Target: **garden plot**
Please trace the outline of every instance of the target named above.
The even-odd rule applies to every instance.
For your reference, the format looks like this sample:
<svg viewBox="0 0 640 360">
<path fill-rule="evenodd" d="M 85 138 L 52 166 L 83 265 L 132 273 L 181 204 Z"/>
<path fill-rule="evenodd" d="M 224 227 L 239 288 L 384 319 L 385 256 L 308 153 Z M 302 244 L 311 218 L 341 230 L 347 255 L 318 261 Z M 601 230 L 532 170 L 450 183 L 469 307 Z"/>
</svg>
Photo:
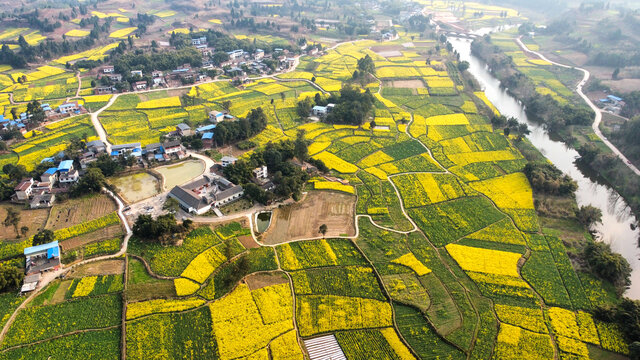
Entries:
<svg viewBox="0 0 640 360">
<path fill-rule="evenodd" d="M 0 206 L 0 218 L 5 220 L 7 213 L 7 208 L 11 207 L 20 212 L 20 221 L 18 225 L 18 231 L 22 226 L 27 226 L 29 229 L 26 236 L 32 236 L 39 230 L 43 228 L 47 220 L 49 213 L 49 209 L 22 210 L 23 206 L 4 204 Z M 5 226 L 3 224 L 0 228 L 0 240 L 16 239 L 17 235 L 13 225 Z"/>
<path fill-rule="evenodd" d="M 385 82 L 384 86 L 387 86 L 397 88 L 407 88 L 412 89 L 425 88 L 425 83 L 421 80 L 394 80 L 396 81 L 391 81 Z"/>
<path fill-rule="evenodd" d="M 85 222 L 99 218 L 115 211 L 116 206 L 112 199 L 105 195 L 96 195 L 78 199 L 74 199 L 54 205 L 46 225 L 47 229 L 56 230 L 66 228 Z"/>
<path fill-rule="evenodd" d="M 299 239 L 320 237 L 319 228 L 324 223 L 328 229 L 326 235 L 328 237 L 346 234 L 352 235 L 356 232 L 354 226 L 355 196 L 334 192 L 314 191 L 308 194 L 304 201 L 296 204 L 276 209 L 272 218 L 273 222 L 263 237 L 264 244 L 277 244 Z"/>
</svg>

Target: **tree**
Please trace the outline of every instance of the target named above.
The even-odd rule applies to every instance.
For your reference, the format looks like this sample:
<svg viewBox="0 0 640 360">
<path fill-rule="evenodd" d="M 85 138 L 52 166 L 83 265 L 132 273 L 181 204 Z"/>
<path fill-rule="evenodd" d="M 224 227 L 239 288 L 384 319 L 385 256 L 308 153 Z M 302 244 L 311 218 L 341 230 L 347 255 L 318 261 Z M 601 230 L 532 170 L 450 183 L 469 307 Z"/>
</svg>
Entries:
<svg viewBox="0 0 640 360">
<path fill-rule="evenodd" d="M 29 227 L 25 225 L 20 228 L 20 233 L 21 231 L 22 236 L 26 236 L 26 235 L 28 232 L 29 231 Z"/>
<path fill-rule="evenodd" d="M 163 205 L 163 210 L 167 210 L 172 212 L 175 213 L 180 209 L 178 200 L 172 197 L 168 197 Z"/>
<path fill-rule="evenodd" d="M 368 55 L 365 56 L 357 61 L 358 69 L 359 69 L 361 73 L 375 75 L 375 65 L 372 58 Z"/>
<path fill-rule="evenodd" d="M 595 242 L 593 241 L 588 243 L 584 250 L 583 256 L 589 265 L 594 274 L 599 277 L 616 285 L 621 291 L 630 285 L 631 268 L 626 259 L 619 254 L 615 253 L 611 250 L 610 245 L 602 242 Z"/>
<path fill-rule="evenodd" d="M 18 225 L 20 221 L 21 217 L 19 212 L 12 207 L 8 207 L 10 208 L 7 208 L 7 214 L 3 222 L 5 227 L 12 226 L 13 226 L 16 234 L 16 237 L 19 237 Z"/>
<path fill-rule="evenodd" d="M 465 61 L 460 61 L 462 62 L 459 62 L 457 67 L 460 72 L 464 72 L 464 71 L 468 70 L 470 65 L 469 62 Z"/>
<path fill-rule="evenodd" d="M 4 265 L 0 265 L 0 292 L 4 292 L 18 288 L 22 282 L 24 277 L 24 274 L 22 270 L 18 268 Z"/>
<path fill-rule="evenodd" d="M 82 195 L 89 193 L 96 193 L 101 191 L 101 189 L 107 185 L 105 177 L 100 169 L 96 167 L 90 167 L 85 174 L 72 189 L 72 193 L 77 196 Z"/>
<path fill-rule="evenodd" d="M 582 206 L 576 211 L 576 219 L 586 227 L 589 228 L 593 225 L 602 222 L 602 212 L 600 209 L 590 205 Z"/>
<path fill-rule="evenodd" d="M 629 356 L 631 360 L 640 360 L 640 341 L 635 341 L 629 345 Z"/>
<path fill-rule="evenodd" d="M 226 100 L 222 102 L 222 106 L 226 111 L 230 111 L 229 110 L 232 105 L 232 102 L 230 100 Z"/>
<path fill-rule="evenodd" d="M 308 97 L 298 102 L 297 105 L 296 111 L 299 116 L 304 119 L 308 117 L 311 112 L 313 105 L 311 98 Z"/>
<path fill-rule="evenodd" d="M 613 72 L 612 74 L 612 78 L 613 80 L 617 80 L 619 76 L 620 70 L 620 68 L 616 68 Z"/>
<path fill-rule="evenodd" d="M 49 243 L 53 241 L 54 241 L 54 232 L 51 230 L 47 229 L 43 229 L 33 236 L 33 245 L 39 245 Z"/>
<path fill-rule="evenodd" d="M 296 159 L 297 157 L 299 161 L 303 162 L 308 160 L 309 156 L 308 150 L 308 146 L 304 136 L 305 136 L 305 131 L 303 130 L 299 130 L 297 134 L 297 137 L 295 143 L 295 148 L 294 148 Z"/>
<path fill-rule="evenodd" d="M 321 224 L 323 225 L 320 225 L 319 229 L 319 233 L 321 233 L 323 237 L 324 238 L 328 229 L 327 225 L 325 224 Z"/>
</svg>

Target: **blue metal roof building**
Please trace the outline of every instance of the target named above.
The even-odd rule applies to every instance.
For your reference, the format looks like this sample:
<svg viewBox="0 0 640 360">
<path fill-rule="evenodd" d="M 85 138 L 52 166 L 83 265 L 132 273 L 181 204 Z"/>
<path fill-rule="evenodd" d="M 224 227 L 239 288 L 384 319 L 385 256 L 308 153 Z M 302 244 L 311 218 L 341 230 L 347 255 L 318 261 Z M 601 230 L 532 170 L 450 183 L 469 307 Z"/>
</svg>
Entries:
<svg viewBox="0 0 640 360">
<path fill-rule="evenodd" d="M 211 124 L 209 125 L 203 126 L 196 129 L 196 132 L 199 133 L 210 132 L 210 130 L 212 130 L 216 128 L 216 126 L 215 124 Z"/>
<path fill-rule="evenodd" d="M 27 256 L 46 252 L 49 258 L 50 254 L 59 256 L 59 245 L 58 241 L 53 241 L 53 242 L 30 247 L 24 249 L 24 255 Z"/>
<path fill-rule="evenodd" d="M 58 169 L 61 172 L 66 172 L 70 171 L 73 166 L 73 160 L 64 160 L 59 164 Z"/>
<path fill-rule="evenodd" d="M 46 157 L 48 158 L 44 158 L 41 162 L 42 163 L 46 162 L 50 162 L 53 163 L 54 161 L 55 160 L 51 157 Z"/>
<path fill-rule="evenodd" d="M 612 100 L 618 102 L 623 101 L 623 99 L 619 97 L 612 95 L 608 95 L 607 97 Z"/>
<path fill-rule="evenodd" d="M 205 140 L 212 139 L 214 134 L 211 132 L 207 132 L 202 135 L 202 140 Z"/>
<path fill-rule="evenodd" d="M 43 173 L 47 175 L 52 175 L 56 173 L 58 170 L 58 168 L 54 167 L 52 167 L 48 169 Z"/>
</svg>

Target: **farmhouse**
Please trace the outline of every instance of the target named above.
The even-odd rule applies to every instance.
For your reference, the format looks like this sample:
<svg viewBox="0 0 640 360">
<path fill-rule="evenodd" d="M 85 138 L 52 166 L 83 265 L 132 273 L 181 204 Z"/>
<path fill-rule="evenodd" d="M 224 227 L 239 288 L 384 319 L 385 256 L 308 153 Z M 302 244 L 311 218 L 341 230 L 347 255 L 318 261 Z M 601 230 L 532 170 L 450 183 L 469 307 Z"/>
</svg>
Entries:
<svg viewBox="0 0 640 360">
<path fill-rule="evenodd" d="M 142 70 L 131 70 L 130 72 L 131 76 L 135 77 L 136 76 L 142 77 L 143 75 L 143 74 Z"/>
<path fill-rule="evenodd" d="M 193 132 L 190 127 L 186 124 L 182 123 L 176 126 L 176 131 L 179 136 L 190 136 L 194 133 Z"/>
<path fill-rule="evenodd" d="M 184 157 L 184 153 L 185 149 L 181 143 L 180 141 L 174 140 L 176 141 L 171 141 L 163 143 L 163 147 L 165 154 L 170 155 L 175 154 L 180 158 Z"/>
<path fill-rule="evenodd" d="M 58 178 L 57 173 L 58 169 L 54 167 L 50 167 L 52 168 L 47 169 L 41 176 L 40 178 L 41 182 L 48 182 L 54 185 Z"/>
<path fill-rule="evenodd" d="M 110 74 L 114 73 L 114 66 L 110 65 L 106 65 L 108 66 L 104 66 L 102 70 L 104 74 Z"/>
<path fill-rule="evenodd" d="M 200 45 L 207 44 L 207 38 L 204 36 L 197 38 L 192 38 L 192 45 Z"/>
<path fill-rule="evenodd" d="M 78 103 L 79 102 L 65 102 L 58 107 L 58 111 L 62 114 L 65 114 L 74 112 L 78 111 L 81 107 Z"/>
<path fill-rule="evenodd" d="M 268 172 L 266 164 L 253 170 L 253 174 L 256 179 L 261 180 L 266 180 L 268 177 Z"/>
<path fill-rule="evenodd" d="M 122 80 L 122 76 L 121 74 L 117 74 L 113 73 L 114 74 L 109 74 L 107 75 L 110 80 L 116 82 L 118 82 Z"/>
<path fill-rule="evenodd" d="M 197 134 L 201 134 L 206 132 L 210 132 L 214 130 L 216 127 L 216 125 L 214 124 L 209 124 L 211 125 L 207 125 L 200 127 L 197 128 L 196 131 Z"/>
<path fill-rule="evenodd" d="M 33 209 L 44 208 L 48 208 L 52 207 L 55 201 L 55 194 L 49 193 L 45 193 L 38 195 L 34 196 L 30 203 L 30 208 Z"/>
<path fill-rule="evenodd" d="M 21 200 L 21 201 L 29 199 L 32 193 L 33 189 L 34 182 L 33 178 L 32 178 L 21 181 L 15 188 L 15 192 L 17 200 Z"/>
<path fill-rule="evenodd" d="M 224 167 L 225 167 L 232 164 L 234 164 L 237 160 L 238 159 L 232 156 L 225 156 L 221 158 L 221 166 Z"/>
<path fill-rule="evenodd" d="M 170 191 L 169 196 L 177 200 L 181 208 L 190 213 L 194 213 L 200 215 L 209 211 L 212 207 L 219 207 L 241 198 L 244 194 L 243 188 L 232 183 L 226 179 L 218 176 L 208 176 L 206 175 L 201 178 L 188 184 L 180 186 L 176 186 Z"/>
<path fill-rule="evenodd" d="M 133 86 L 135 90 L 145 90 L 147 88 L 147 84 L 146 81 L 137 81 L 139 82 L 135 82 Z"/>
<path fill-rule="evenodd" d="M 224 121 L 224 113 L 219 111 L 211 111 L 209 114 L 209 121 L 215 124 L 216 124 L 219 122 Z"/>
<path fill-rule="evenodd" d="M 138 156 L 142 154 L 141 144 L 139 143 L 129 143 L 131 144 L 113 145 L 112 147 L 111 156 L 117 156 L 122 155 L 133 154 L 134 156 Z M 135 155 L 138 154 L 139 152 L 139 155 Z"/>
<path fill-rule="evenodd" d="M 214 134 L 211 132 L 207 132 L 203 134 L 201 139 L 205 148 L 209 148 L 213 147 L 213 138 Z"/>
<path fill-rule="evenodd" d="M 110 94 L 115 92 L 116 90 L 116 88 L 112 86 L 96 86 L 94 90 L 94 94 L 98 95 L 105 94 Z"/>
<path fill-rule="evenodd" d="M 46 271 L 59 269 L 60 265 L 60 250 L 58 241 L 54 241 L 49 243 L 26 248 L 24 250 L 24 254 L 26 258 L 26 269 L 25 273 L 28 275 L 41 273 Z"/>
<path fill-rule="evenodd" d="M 326 115 L 328 112 L 328 110 L 326 106 L 321 106 L 317 105 L 312 108 L 312 114 L 316 116 L 326 116 Z"/>
</svg>

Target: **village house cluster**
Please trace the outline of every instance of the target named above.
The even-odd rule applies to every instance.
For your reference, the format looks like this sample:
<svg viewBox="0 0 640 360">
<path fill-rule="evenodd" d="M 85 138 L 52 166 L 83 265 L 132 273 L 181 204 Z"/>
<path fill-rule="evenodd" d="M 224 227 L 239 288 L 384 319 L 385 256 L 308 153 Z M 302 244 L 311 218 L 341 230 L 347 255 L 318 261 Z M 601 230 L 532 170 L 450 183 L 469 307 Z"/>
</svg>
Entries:
<svg viewBox="0 0 640 360">
<path fill-rule="evenodd" d="M 39 179 L 30 178 L 22 180 L 15 188 L 15 193 L 13 199 L 15 202 L 28 203 L 31 209 L 50 207 L 54 204 L 56 194 L 68 191 L 70 187 L 78 181 L 80 177 L 79 171 L 74 168 L 73 160 L 61 160 L 56 167 L 52 167 L 48 169 L 41 175 Z"/>
<path fill-rule="evenodd" d="M 276 61 L 276 71 L 283 71 L 294 67 L 297 60 L 287 49 L 279 48 L 273 49 L 272 53 L 267 54 L 264 49 L 257 49 L 252 53 L 239 49 L 226 52 L 229 59 L 216 65 L 213 59 L 213 55 L 217 50 L 213 47 L 209 46 L 206 36 L 191 39 L 193 45 L 203 56 L 202 67 L 198 68 L 194 67 L 190 64 L 184 64 L 170 71 L 164 72 L 157 70 L 152 71 L 151 74 L 146 74 L 141 70 L 131 70 L 128 77 L 116 72 L 113 65 L 102 66 L 98 74 L 99 79 L 104 77 L 110 80 L 108 85 L 100 85 L 95 87 L 94 94 L 111 94 L 119 91 L 116 84 L 121 82 L 126 78 L 138 80 L 131 82 L 130 91 L 142 91 L 151 88 L 178 86 L 184 84 L 196 83 L 211 80 L 211 71 L 232 78 L 234 82 L 241 83 L 247 81 L 249 75 L 260 75 L 272 73 L 273 69 L 267 64 L 266 60 Z M 318 52 L 317 47 L 313 47 L 307 53 L 315 56 Z M 150 75 L 149 81 L 145 80 L 145 75 Z M 119 89 L 124 92 L 130 89 Z"/>
<path fill-rule="evenodd" d="M 54 109 L 47 103 L 40 104 L 40 108 L 44 114 L 44 118 L 48 121 L 52 121 L 87 112 L 82 105 L 76 101 L 66 101 Z M 32 121 L 33 114 L 23 112 L 15 115 L 17 116 L 13 119 L 9 119 L 0 113 L 0 131 L 7 132 L 16 129 L 23 135 L 33 128 L 40 126 L 40 123 Z"/>
</svg>

